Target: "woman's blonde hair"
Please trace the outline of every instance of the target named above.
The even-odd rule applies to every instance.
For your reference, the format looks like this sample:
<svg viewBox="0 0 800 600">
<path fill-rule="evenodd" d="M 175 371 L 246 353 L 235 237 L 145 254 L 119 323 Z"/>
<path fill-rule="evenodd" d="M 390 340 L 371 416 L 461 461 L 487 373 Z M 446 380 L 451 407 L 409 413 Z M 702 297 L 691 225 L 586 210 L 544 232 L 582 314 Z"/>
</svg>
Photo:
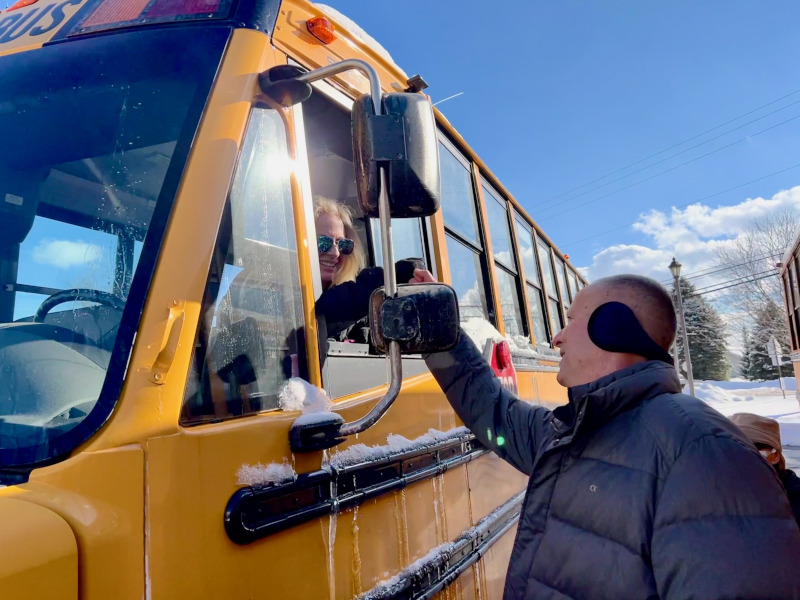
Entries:
<svg viewBox="0 0 800 600">
<path fill-rule="evenodd" d="M 339 219 L 343 224 L 345 236 L 354 241 L 354 251 L 348 255 L 342 255 L 341 267 L 334 276 L 333 285 L 337 285 L 347 281 L 353 281 L 366 264 L 364 253 L 357 233 L 353 225 L 353 214 L 350 208 L 332 199 L 320 196 L 316 196 L 314 203 L 314 216 L 315 220 L 324 213 Z"/>
</svg>

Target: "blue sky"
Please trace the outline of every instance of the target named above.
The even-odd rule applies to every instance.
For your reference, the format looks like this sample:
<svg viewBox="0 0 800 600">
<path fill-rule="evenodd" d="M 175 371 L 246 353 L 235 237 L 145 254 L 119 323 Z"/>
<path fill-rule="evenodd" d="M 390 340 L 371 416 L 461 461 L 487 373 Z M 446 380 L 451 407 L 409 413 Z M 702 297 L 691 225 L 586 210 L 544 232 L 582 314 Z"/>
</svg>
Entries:
<svg viewBox="0 0 800 600">
<path fill-rule="evenodd" d="M 438 107 L 558 246 L 593 278 L 615 272 L 636 271 L 661 279 L 670 278 L 666 266 L 675 253 L 688 273 L 709 267 L 714 246 L 734 237 L 750 221 L 785 206 L 800 206 L 800 162 L 800 45 L 797 40 L 800 4 L 786 1 L 591 0 L 460 2 L 406 0 L 403 4 L 349 0 L 327 0 L 328 4 L 352 18 L 383 45 L 408 74 L 420 73 L 431 86 L 427 91 L 435 102 L 462 92 Z M 568 194 L 573 189 L 691 138 L 695 139 Z"/>
</svg>

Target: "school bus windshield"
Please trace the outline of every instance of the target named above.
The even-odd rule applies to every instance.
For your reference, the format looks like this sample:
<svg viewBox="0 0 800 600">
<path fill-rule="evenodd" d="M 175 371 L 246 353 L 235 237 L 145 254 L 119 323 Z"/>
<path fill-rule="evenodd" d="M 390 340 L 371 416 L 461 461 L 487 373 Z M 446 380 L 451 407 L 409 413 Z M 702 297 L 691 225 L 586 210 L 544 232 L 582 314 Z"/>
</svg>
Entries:
<svg viewBox="0 0 800 600">
<path fill-rule="evenodd" d="M 109 416 L 119 390 L 169 209 L 228 34 L 225 29 L 205 28 L 200 36 L 192 27 L 170 30 L 135 32 L 82 40 L 0 58 L 0 352 L 0 467 L 30 464 L 61 455 L 89 437 Z"/>
</svg>

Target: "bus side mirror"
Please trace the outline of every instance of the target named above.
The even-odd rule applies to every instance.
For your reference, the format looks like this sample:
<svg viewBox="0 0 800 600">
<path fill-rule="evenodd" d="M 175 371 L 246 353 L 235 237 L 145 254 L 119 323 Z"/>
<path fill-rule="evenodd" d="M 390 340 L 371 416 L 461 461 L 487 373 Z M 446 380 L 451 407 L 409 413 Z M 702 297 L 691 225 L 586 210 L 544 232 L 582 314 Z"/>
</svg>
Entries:
<svg viewBox="0 0 800 600">
<path fill-rule="evenodd" d="M 383 95 L 383 115 L 375 115 L 372 98 L 366 94 L 355 101 L 351 114 L 354 160 L 358 198 L 364 214 L 370 217 L 377 217 L 380 188 L 380 165 L 386 165 L 386 188 L 392 218 L 431 216 L 438 210 L 440 203 L 440 176 L 437 133 L 431 102 L 423 95 L 407 93 L 393 93 Z"/>
<path fill-rule="evenodd" d="M 396 298 L 387 298 L 382 287 L 376 290 L 371 295 L 369 316 L 371 337 L 374 345 L 382 352 L 386 352 L 390 341 L 398 342 L 401 354 L 421 354 L 449 350 L 458 342 L 459 324 L 459 312 L 456 294 L 453 288 L 443 283 L 399 284 Z"/>
</svg>

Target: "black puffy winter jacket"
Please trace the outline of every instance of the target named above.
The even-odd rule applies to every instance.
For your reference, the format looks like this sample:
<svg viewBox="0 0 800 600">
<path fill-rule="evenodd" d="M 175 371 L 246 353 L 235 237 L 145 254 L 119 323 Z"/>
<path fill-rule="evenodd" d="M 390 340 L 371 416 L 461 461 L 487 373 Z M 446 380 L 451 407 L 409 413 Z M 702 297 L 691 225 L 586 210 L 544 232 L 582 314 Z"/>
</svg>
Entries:
<svg viewBox="0 0 800 600">
<path fill-rule="evenodd" d="M 508 599 L 567 600 L 799 599 L 800 591 L 800 532 L 775 472 L 727 419 L 695 398 L 682 394 L 674 368 L 659 361 L 644 362 L 569 391 L 569 404 L 552 411 L 516 399 L 501 386 L 473 344 L 462 332 L 461 340 L 453 351 L 428 356 L 427 364 L 465 425 L 484 443 L 530 478 L 508 571 L 504 597 Z"/>
</svg>

